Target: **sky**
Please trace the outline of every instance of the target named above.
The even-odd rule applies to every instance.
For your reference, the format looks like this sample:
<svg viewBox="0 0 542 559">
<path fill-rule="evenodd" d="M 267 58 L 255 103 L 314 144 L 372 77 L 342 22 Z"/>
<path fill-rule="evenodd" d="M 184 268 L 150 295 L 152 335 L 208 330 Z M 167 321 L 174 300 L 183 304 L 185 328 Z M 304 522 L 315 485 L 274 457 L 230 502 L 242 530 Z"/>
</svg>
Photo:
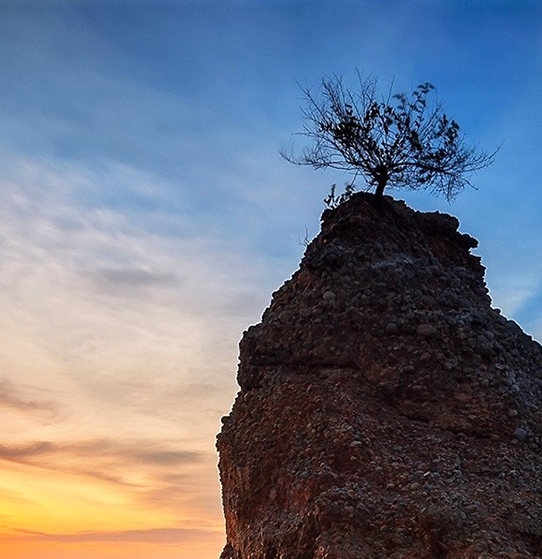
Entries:
<svg viewBox="0 0 542 559">
<path fill-rule="evenodd" d="M 461 231 L 476 236 L 494 306 L 542 341 L 542 193 L 540 171 L 542 156 L 542 4 L 537 0 L 305 0 L 131 0 L 0 0 L 0 418 L 4 431 L 0 446 L 0 555 L 14 559 L 217 559 L 225 541 L 214 439 L 235 398 L 238 343 L 245 329 L 259 320 L 273 293 L 298 267 L 306 239 L 315 236 L 330 184 L 344 185 L 351 178 L 341 172 L 292 165 L 279 156 L 281 148 L 303 147 L 301 86 L 316 91 L 323 75 L 336 74 L 353 81 L 356 69 L 404 92 L 427 80 L 435 86 L 446 112 L 458 121 L 467 139 L 490 152 L 500 146 L 494 164 L 471 178 L 476 188 L 464 191 L 452 204 L 423 192 L 389 192 L 418 210 L 451 212 L 461 220 Z"/>
</svg>

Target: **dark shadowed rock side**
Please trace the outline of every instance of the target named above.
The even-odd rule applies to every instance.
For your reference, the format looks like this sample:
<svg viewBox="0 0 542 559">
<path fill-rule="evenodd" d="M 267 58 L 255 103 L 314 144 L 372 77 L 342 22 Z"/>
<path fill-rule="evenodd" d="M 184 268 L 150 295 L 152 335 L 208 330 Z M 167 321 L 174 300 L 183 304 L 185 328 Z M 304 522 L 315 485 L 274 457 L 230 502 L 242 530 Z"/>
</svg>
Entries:
<svg viewBox="0 0 542 559">
<path fill-rule="evenodd" d="M 479 257 L 469 254 L 478 241 L 457 231 L 459 221 L 446 214 L 417 212 L 390 198 L 376 206 L 370 194 L 358 194 L 336 209 L 323 212 L 321 234 L 308 246 L 298 271 L 275 294 L 259 325 L 248 328 L 241 341 L 238 380 L 241 390 L 218 438 L 227 540 L 221 559 L 477 559 L 542 557 L 542 347 L 491 306 Z"/>
</svg>

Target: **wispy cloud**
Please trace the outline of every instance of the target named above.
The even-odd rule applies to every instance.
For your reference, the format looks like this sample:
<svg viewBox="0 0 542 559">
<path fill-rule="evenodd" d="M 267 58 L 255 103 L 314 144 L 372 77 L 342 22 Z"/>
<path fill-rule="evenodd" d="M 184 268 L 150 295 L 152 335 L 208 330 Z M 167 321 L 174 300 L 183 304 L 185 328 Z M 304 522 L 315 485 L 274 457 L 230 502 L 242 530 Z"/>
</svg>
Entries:
<svg viewBox="0 0 542 559">
<path fill-rule="evenodd" d="M 193 450 L 182 450 L 159 439 L 179 432 L 199 438 L 205 431 L 207 445 L 218 428 L 219 407 L 223 414 L 231 404 L 238 337 L 247 324 L 256 320 L 267 301 L 269 290 L 263 278 L 266 265 L 253 254 L 243 253 L 183 222 L 183 216 L 173 217 L 159 209 L 141 215 L 123 206 L 107 205 L 92 197 L 92 190 L 108 186 L 114 199 L 118 178 L 137 200 L 139 192 L 168 190 L 158 178 L 125 168 L 130 184 L 114 169 L 99 173 L 85 168 L 50 165 L 39 160 L 14 158 L 9 185 L 5 184 L 8 202 L 3 206 L 0 229 L 6 242 L 6 265 L 0 277 L 4 290 L 6 328 L 33 340 L 44 353 L 52 352 L 59 366 L 55 377 L 47 379 L 50 385 L 62 387 L 57 404 L 70 412 L 75 430 L 109 432 L 114 424 L 119 438 L 63 443 L 63 439 L 0 447 L 1 459 L 92 478 L 128 488 L 138 487 L 140 501 L 173 510 L 189 500 L 194 507 L 204 507 L 210 491 L 218 495 L 217 486 L 209 486 L 209 472 L 216 477 L 211 445 L 206 456 Z M 154 423 L 130 426 L 134 411 L 171 420 L 166 430 Z M 215 423 L 201 430 L 202 413 L 208 405 L 213 405 Z M 158 442 L 148 439 L 130 443 L 129 438 L 137 430 L 153 431 Z M 171 422 L 181 414 L 200 428 Z M 205 466 L 205 475 L 196 470 Z"/>
<path fill-rule="evenodd" d="M 25 414 L 36 414 L 40 416 L 45 415 L 50 417 L 55 414 L 57 407 L 52 401 L 35 399 L 29 399 L 22 395 L 11 380 L 6 378 L 0 378 L 0 406 L 4 406 Z"/>
<path fill-rule="evenodd" d="M 18 530 L 14 533 L 19 540 L 66 543 L 71 542 L 79 542 L 83 543 L 94 542 L 135 542 L 161 544 L 179 544 L 203 541 L 207 538 L 215 540 L 222 535 L 215 529 L 190 529 L 159 528 L 155 529 L 112 531 L 91 531 L 72 534 L 62 534 L 46 533 L 24 530 Z M 4 539 L 9 540 L 12 536 L 0 536 L 0 541 Z"/>
<path fill-rule="evenodd" d="M 228 344 L 235 349 L 239 332 L 257 317 L 265 305 L 267 290 L 258 285 L 267 269 L 266 263 L 255 255 L 247 259 L 246 254 L 212 236 L 196 231 L 187 237 L 182 215 L 178 217 L 169 235 L 154 231 L 156 221 L 125 214 L 122 209 L 77 204 L 73 196 L 98 188 L 104 176 L 73 169 L 56 169 L 28 160 L 15 159 L 8 178 L 3 178 L 4 203 L 0 209 L 4 264 L 0 274 L 0 295 L 3 301 L 5 327 L 51 349 L 64 368 L 75 361 L 88 364 L 109 362 L 112 367 L 154 368 L 156 364 L 134 356 L 144 351 L 148 357 L 153 346 L 160 354 L 161 366 L 177 368 L 182 362 L 208 369 L 203 348 L 214 346 L 216 359 Z M 154 176 L 158 190 L 161 182 Z M 227 330 L 232 339 L 223 337 Z"/>
<path fill-rule="evenodd" d="M 184 465 L 201 463 L 202 455 L 198 452 L 175 449 L 163 442 L 154 440 L 124 441 L 109 439 L 98 439 L 100 440 L 65 442 L 40 441 L 18 445 L 0 445 L 0 459 L 26 464 L 30 464 L 45 468 L 68 473 L 89 475 L 102 478 L 102 471 L 92 471 L 92 464 L 97 468 L 103 468 L 104 464 L 109 464 L 108 471 L 116 464 L 115 469 L 120 470 L 136 467 L 143 469 L 147 467 L 166 468 L 175 468 L 180 469 Z"/>
<path fill-rule="evenodd" d="M 181 442 L 159 440 L 156 436 L 153 440 L 146 439 L 134 440 L 109 439 L 64 441 L 38 441 L 21 444 L 0 444 L 0 460 L 32 467 L 35 476 L 46 479 L 49 474 L 68 476 L 70 480 L 78 478 L 81 487 L 90 486 L 94 483 L 105 484 L 114 492 L 140 507 L 150 508 L 163 514 L 178 514 L 180 510 L 189 511 L 200 520 L 205 513 L 212 513 L 217 504 L 217 482 L 210 477 L 209 467 L 216 459 L 211 451 L 202 452 L 184 448 Z M 14 490 L 11 499 L 24 499 L 24 492 Z M 105 490 L 96 488 L 96 496 Z"/>
<path fill-rule="evenodd" d="M 41 481 L 35 494 L 47 493 L 52 507 L 57 495 L 47 487 L 55 487 L 60 476 L 69 478 L 61 499 L 81 501 L 81 509 L 94 517 L 102 499 L 138 509 L 173 518 L 189 514 L 197 527 L 206 519 L 220 527 L 220 503 L 214 444 L 220 416 L 228 411 L 234 396 L 237 344 L 243 329 L 258 318 L 269 297 L 268 263 L 262 258 L 228 242 L 194 222 L 189 215 L 171 213 L 161 205 L 170 186 L 153 174 L 115 165 L 97 169 L 4 153 L 5 172 L 0 179 L 4 201 L 0 208 L 1 267 L 0 272 L 0 328 L 5 344 L 0 360 L 6 373 L 5 398 L 21 408 L 49 404 L 58 412 L 53 421 L 36 433 L 26 425 L 2 441 L 0 459 Z M 155 189 L 161 203 L 151 211 L 98 199 L 92 192 L 106 187 L 114 200 L 118 189 L 132 192 L 134 201 Z M 10 502 L 25 494 L 21 489 Z"/>
</svg>

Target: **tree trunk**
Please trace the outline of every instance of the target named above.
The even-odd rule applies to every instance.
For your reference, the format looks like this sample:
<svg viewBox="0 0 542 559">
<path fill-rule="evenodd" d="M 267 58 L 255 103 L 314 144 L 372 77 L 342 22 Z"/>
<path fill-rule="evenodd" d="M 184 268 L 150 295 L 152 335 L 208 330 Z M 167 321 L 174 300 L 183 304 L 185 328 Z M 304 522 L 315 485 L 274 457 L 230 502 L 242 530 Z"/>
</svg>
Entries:
<svg viewBox="0 0 542 559">
<path fill-rule="evenodd" d="M 379 199 L 383 198 L 383 193 L 385 188 L 387 184 L 387 178 L 383 177 L 378 179 L 377 186 L 375 193 L 375 196 Z"/>
</svg>

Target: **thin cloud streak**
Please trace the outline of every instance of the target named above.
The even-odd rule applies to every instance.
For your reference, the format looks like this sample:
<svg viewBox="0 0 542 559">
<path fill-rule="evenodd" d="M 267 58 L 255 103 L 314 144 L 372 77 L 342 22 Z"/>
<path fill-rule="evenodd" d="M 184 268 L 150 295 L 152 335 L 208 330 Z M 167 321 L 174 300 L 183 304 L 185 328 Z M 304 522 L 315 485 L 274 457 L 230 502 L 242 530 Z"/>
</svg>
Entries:
<svg viewBox="0 0 542 559">
<path fill-rule="evenodd" d="M 4 378 L 0 378 L 0 405 L 7 407 L 25 414 L 35 414 L 39 416 L 45 415 L 51 417 L 55 415 L 57 408 L 53 402 L 44 400 L 43 401 L 28 399 L 20 395 L 14 384 L 10 379 Z"/>
<path fill-rule="evenodd" d="M 179 544 L 202 541 L 206 538 L 215 539 L 220 532 L 215 529 L 186 529 L 164 528 L 155 528 L 157 529 L 128 530 L 109 532 L 104 531 L 98 532 L 91 531 L 73 534 L 53 534 L 23 530 L 16 530 L 15 534 L 18 540 L 25 541 L 35 541 L 65 543 L 72 542 L 79 542 L 83 543 L 94 542 L 135 542 L 161 544 Z M 13 537 L 0 535 L 0 540 L 11 540 Z"/>
<path fill-rule="evenodd" d="M 110 439 L 101 440 L 64 442 L 41 441 L 19 445 L 0 445 L 0 459 L 7 460 L 23 464 L 30 464 L 58 471 L 102 477 L 101 473 L 91 472 L 80 467 L 81 457 L 85 457 L 85 463 L 90 459 L 97 464 L 117 464 L 123 468 L 134 467 L 144 468 L 145 466 L 170 468 L 181 470 L 183 465 L 199 463 L 202 457 L 201 453 L 193 451 L 175 450 L 164 443 L 151 440 L 125 441 Z"/>
<path fill-rule="evenodd" d="M 68 451 L 76 454 L 89 452 L 104 455 L 129 457 L 135 461 L 155 462 L 160 463 L 165 457 L 165 462 L 170 462 L 173 457 L 180 461 L 188 461 L 192 462 L 198 459 L 199 454 L 192 452 L 173 452 L 162 449 L 159 442 L 152 440 L 139 440 L 119 442 L 112 439 L 99 439 L 88 441 L 77 441 L 69 443 L 53 443 L 49 441 L 40 442 L 27 446 L 12 447 L 13 455 L 41 455 Z M 142 449 L 150 446 L 151 452 Z M 3 450 L 9 447 L 0 445 Z"/>
</svg>

